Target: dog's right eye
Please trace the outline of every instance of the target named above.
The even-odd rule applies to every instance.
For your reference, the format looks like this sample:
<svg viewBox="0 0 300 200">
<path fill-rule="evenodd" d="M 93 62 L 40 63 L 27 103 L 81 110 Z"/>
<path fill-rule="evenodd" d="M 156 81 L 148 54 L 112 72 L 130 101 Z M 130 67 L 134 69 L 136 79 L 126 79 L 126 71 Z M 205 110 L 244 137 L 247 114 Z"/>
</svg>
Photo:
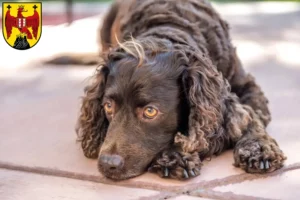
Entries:
<svg viewBox="0 0 300 200">
<path fill-rule="evenodd" d="M 154 108 L 149 106 L 150 107 L 147 107 L 145 108 L 143 113 L 144 115 L 144 117 L 151 119 L 153 119 L 158 114 L 158 110 Z"/>
<path fill-rule="evenodd" d="M 104 108 L 107 114 L 112 114 L 113 112 L 113 110 L 112 103 L 108 102 L 104 104 Z"/>
</svg>

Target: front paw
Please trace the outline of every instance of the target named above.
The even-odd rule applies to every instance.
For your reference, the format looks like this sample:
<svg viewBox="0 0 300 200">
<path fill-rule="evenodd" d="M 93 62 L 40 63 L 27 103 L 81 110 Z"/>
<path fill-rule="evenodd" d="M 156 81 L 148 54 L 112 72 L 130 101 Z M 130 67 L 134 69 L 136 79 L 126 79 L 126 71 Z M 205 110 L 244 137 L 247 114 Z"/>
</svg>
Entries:
<svg viewBox="0 0 300 200">
<path fill-rule="evenodd" d="M 200 175 L 200 171 L 202 164 L 198 155 L 198 153 L 190 154 L 186 154 L 184 155 L 178 152 L 174 151 L 164 151 L 155 159 L 154 160 L 149 168 L 150 173 L 151 172 L 158 173 L 161 177 L 168 178 L 181 179 L 179 180 L 192 178 L 197 176 Z"/>
<path fill-rule="evenodd" d="M 235 161 L 234 165 L 243 169 L 249 173 L 261 173 L 272 172 L 282 167 L 286 158 L 276 143 L 273 139 L 260 139 L 262 140 L 242 141 L 237 143 L 234 152 L 234 157 Z"/>
</svg>

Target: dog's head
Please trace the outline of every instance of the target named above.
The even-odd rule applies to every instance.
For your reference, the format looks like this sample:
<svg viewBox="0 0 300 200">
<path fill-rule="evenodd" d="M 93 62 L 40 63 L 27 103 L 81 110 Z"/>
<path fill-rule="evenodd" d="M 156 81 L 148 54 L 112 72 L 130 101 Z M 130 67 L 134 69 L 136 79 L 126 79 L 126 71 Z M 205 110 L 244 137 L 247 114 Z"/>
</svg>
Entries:
<svg viewBox="0 0 300 200">
<path fill-rule="evenodd" d="M 216 94 L 220 88 L 217 71 L 209 69 L 210 62 L 205 61 L 201 57 L 197 59 L 190 57 L 186 52 L 177 50 L 168 41 L 162 40 L 155 43 L 148 41 L 138 41 L 133 40 L 119 45 L 119 47 L 111 50 L 105 58 L 104 63 L 98 70 L 94 78 L 94 82 L 86 88 L 77 130 L 81 137 L 82 147 L 87 157 L 97 157 L 100 171 L 107 177 L 114 179 L 125 179 L 142 174 L 157 154 L 174 144 L 177 131 L 183 133 L 176 143 L 187 151 L 195 151 L 199 148 L 207 148 L 207 142 L 203 137 L 206 131 L 210 131 L 216 126 L 220 109 Z M 195 63 L 191 66 L 190 62 Z"/>
</svg>

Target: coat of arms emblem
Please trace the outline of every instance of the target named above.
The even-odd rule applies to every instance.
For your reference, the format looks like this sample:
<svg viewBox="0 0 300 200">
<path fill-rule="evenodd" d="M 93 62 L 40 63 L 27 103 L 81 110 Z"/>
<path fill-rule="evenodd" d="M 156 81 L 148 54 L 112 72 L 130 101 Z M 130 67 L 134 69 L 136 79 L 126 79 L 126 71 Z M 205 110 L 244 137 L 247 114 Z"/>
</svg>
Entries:
<svg viewBox="0 0 300 200">
<path fill-rule="evenodd" d="M 41 36 L 42 22 L 41 18 L 42 6 L 41 2 L 4 2 L 2 5 L 2 29 L 4 38 L 9 45 L 14 48 L 20 50 L 24 50 L 29 49 L 36 45 L 39 40 Z"/>
</svg>

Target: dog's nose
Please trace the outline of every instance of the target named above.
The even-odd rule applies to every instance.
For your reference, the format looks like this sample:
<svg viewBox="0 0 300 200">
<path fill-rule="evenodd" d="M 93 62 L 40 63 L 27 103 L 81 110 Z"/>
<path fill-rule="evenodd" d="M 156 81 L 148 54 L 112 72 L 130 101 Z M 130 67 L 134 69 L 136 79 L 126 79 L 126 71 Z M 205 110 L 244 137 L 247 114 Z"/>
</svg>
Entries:
<svg viewBox="0 0 300 200">
<path fill-rule="evenodd" d="M 118 155 L 114 155 L 102 154 L 104 155 L 100 155 L 99 159 L 99 163 L 101 167 L 105 168 L 107 170 L 113 170 L 122 168 L 124 163 L 124 159 L 120 156 Z"/>
</svg>

